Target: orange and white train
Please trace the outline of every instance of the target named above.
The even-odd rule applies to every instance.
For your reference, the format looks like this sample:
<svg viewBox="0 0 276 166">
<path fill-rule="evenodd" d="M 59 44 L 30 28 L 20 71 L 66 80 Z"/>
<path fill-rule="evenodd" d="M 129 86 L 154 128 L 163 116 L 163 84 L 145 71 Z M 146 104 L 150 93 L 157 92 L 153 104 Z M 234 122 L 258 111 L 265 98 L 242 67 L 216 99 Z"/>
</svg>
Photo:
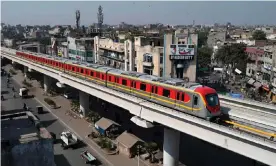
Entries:
<svg viewBox="0 0 276 166">
<path fill-rule="evenodd" d="M 41 65 L 49 67 L 67 74 L 91 81 L 92 83 L 99 84 L 108 88 L 114 89 L 131 95 L 136 96 L 172 109 L 189 114 L 205 119 L 210 120 L 215 119 L 221 115 L 221 109 L 219 99 L 216 90 L 212 89 L 212 88 L 195 83 L 186 82 L 183 80 L 170 78 L 166 79 L 143 73 L 124 71 L 101 65 L 88 63 L 83 63 L 76 61 L 40 54 L 22 51 L 17 51 L 15 55 Z"/>
</svg>

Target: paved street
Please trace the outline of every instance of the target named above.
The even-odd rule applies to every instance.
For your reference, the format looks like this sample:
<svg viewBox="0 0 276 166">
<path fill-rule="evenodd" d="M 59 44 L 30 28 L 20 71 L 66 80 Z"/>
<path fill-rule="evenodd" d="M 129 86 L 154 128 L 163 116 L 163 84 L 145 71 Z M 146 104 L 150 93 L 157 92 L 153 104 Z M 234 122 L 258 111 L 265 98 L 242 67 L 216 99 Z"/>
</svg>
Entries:
<svg viewBox="0 0 276 166">
<path fill-rule="evenodd" d="M 254 161 L 245 157 L 222 148 L 215 146 L 204 141 L 185 134 L 181 132 L 180 155 L 180 161 L 186 165 L 191 166 L 203 165 L 204 166 L 210 165 L 214 166 L 226 165 L 245 165 L 249 166 L 253 165 Z M 101 153 L 101 150 L 96 147 L 92 142 L 85 137 L 91 130 L 88 123 L 82 119 L 76 119 L 68 117 L 64 112 L 70 109 L 70 102 L 63 97 L 57 96 L 59 97 L 52 97 L 58 104 L 63 106 L 59 109 L 53 110 L 51 111 L 60 118 L 66 123 L 70 125 L 75 131 L 84 138 L 84 140 L 88 141 L 92 147 L 98 151 L 95 155 L 99 158 L 101 158 L 98 153 Z M 113 165 L 120 166 L 128 165 L 129 166 L 133 165 L 137 165 L 137 160 L 133 159 L 128 159 L 127 157 L 119 155 L 111 156 L 105 156 L 105 153 L 100 155 L 108 158 L 108 161 L 112 162 Z M 36 98 L 42 101 L 45 96 L 42 95 L 42 89 L 36 88 L 30 88 L 31 92 L 36 94 Z M 13 77 L 20 82 L 24 79 L 22 73 L 18 72 L 19 73 Z M 36 81 L 32 81 L 34 86 L 38 86 Z M 141 132 L 145 132 L 144 128 Z M 103 158 L 102 161 L 106 162 Z M 142 165 L 142 163 L 139 164 Z"/>
<path fill-rule="evenodd" d="M 19 86 L 17 83 L 13 83 L 13 81 L 11 81 L 10 87 L 14 86 L 17 91 L 16 93 L 17 97 L 17 98 L 14 99 L 12 95 L 13 95 L 11 88 L 7 88 L 7 81 L 6 77 L 2 77 L 1 80 L 1 89 L 3 93 L 4 91 L 4 96 L 6 100 L 1 103 L 2 110 L 22 109 L 24 101 L 26 103 L 28 107 L 30 107 L 33 114 L 37 116 L 41 121 L 48 131 L 57 134 L 57 135 L 62 132 L 65 128 L 56 118 L 49 113 L 41 114 L 38 115 L 35 110 L 36 106 L 40 105 L 36 100 L 32 99 L 27 99 L 21 100 L 23 99 L 19 98 L 18 93 Z M 80 154 L 83 150 L 87 149 L 87 147 L 81 147 L 77 149 L 73 150 L 69 149 L 67 150 L 63 150 L 60 146 L 60 144 L 55 144 L 54 149 L 55 147 L 55 161 L 57 165 L 58 166 L 86 166 L 85 162 L 81 159 Z"/>
<path fill-rule="evenodd" d="M 57 123 L 64 125 L 66 124 L 66 128 L 68 128 L 72 131 L 76 133 L 84 142 L 88 143 L 89 148 L 93 155 L 98 159 L 105 165 L 118 166 L 125 166 L 123 165 L 132 166 L 137 165 L 137 159 L 135 158 L 129 159 L 128 157 L 121 155 L 108 155 L 104 154 L 100 148 L 86 136 L 92 131 L 90 124 L 83 119 L 78 118 L 76 119 L 70 116 L 66 115 L 66 113 L 70 108 L 70 101 L 64 98 L 59 96 L 55 97 L 50 97 L 62 108 L 51 110 L 49 108 L 43 100 L 46 96 L 43 95 L 43 90 L 39 88 L 39 83 L 36 81 L 31 81 L 35 87 L 29 88 L 31 94 L 35 95 L 35 99 L 25 99 L 24 102 L 28 105 L 33 108 L 39 105 L 44 106 L 44 109 L 53 112 L 47 114 L 41 115 L 41 121 L 45 116 L 52 117 L 48 119 L 50 120 L 45 119 L 45 123 L 49 125 L 49 127 L 53 128 L 53 132 L 59 133 L 65 128 L 61 126 L 59 131 L 56 127 L 50 125 Z M 12 79 L 14 83 L 17 90 L 22 84 L 22 80 L 24 79 L 23 75 L 20 71 L 16 71 L 19 73 L 16 75 L 14 75 Z M 23 102 L 19 99 L 15 99 L 17 103 L 23 107 Z M 79 154 L 82 149 L 76 153 L 76 157 L 81 160 Z M 6 71 L 9 71 L 10 65 L 5 67 Z M 140 161 L 140 166 L 145 166 L 147 165 Z M 72 157 L 73 155 L 71 155 L 71 161 L 76 159 Z M 10 104 L 15 103 L 10 101 L 4 101 L 7 102 L 11 102 Z M 72 165 L 80 165 L 76 163 L 71 164 Z M 7 110 L 9 106 L 5 106 Z M 13 96 L 10 94 L 10 98 Z M 59 121 L 56 120 L 58 117 Z M 5 88 L 7 86 L 3 85 Z M 48 130 L 51 131 L 51 129 Z M 79 161 L 84 162 L 85 161 Z M 18 97 L 18 92 L 17 95 Z"/>
</svg>

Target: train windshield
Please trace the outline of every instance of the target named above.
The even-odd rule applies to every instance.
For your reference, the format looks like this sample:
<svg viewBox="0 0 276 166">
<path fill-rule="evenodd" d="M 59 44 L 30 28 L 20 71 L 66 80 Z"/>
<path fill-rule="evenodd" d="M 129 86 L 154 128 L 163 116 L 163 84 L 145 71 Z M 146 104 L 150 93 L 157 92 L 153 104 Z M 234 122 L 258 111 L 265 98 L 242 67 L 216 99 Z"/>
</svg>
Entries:
<svg viewBox="0 0 276 166">
<path fill-rule="evenodd" d="M 215 106 L 219 105 L 219 101 L 218 96 L 217 94 L 208 94 L 207 96 L 206 94 L 206 99 L 209 106 Z"/>
</svg>

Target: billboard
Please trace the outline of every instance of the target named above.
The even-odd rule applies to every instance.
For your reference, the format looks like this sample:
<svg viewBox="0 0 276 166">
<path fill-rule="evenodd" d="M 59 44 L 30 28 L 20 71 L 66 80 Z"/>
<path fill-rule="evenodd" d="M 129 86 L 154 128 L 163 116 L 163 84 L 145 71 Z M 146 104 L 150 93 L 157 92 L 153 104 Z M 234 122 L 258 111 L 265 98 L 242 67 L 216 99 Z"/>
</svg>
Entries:
<svg viewBox="0 0 276 166">
<path fill-rule="evenodd" d="M 194 59 L 195 51 L 195 46 L 190 44 L 174 44 L 170 46 L 170 60 L 192 60 Z"/>
</svg>

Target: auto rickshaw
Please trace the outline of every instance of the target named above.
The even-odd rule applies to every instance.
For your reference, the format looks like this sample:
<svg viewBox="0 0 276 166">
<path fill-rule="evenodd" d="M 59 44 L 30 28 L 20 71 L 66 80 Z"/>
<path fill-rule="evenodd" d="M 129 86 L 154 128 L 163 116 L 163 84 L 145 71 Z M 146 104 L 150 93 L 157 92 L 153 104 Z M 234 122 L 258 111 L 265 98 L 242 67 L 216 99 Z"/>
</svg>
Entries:
<svg viewBox="0 0 276 166">
<path fill-rule="evenodd" d="M 43 112 L 43 108 L 44 107 L 40 106 L 35 107 L 37 108 L 37 112 L 38 114 L 42 114 L 44 111 Z"/>
</svg>

